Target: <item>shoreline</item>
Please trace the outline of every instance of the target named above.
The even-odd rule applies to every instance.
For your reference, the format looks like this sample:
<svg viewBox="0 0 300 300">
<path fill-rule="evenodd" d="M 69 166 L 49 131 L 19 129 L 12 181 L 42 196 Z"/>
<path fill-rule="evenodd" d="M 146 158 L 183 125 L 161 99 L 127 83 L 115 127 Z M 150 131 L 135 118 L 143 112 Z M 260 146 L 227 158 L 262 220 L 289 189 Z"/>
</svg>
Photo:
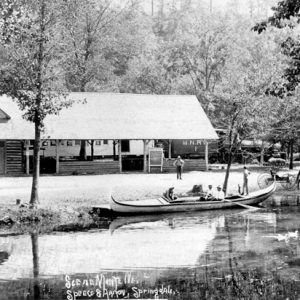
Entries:
<svg viewBox="0 0 300 300">
<path fill-rule="evenodd" d="M 26 204 L 30 198 L 31 177 L 0 177 L 0 235 L 12 233 L 21 234 L 35 231 L 42 232 L 87 230 L 93 228 L 100 228 L 107 220 L 97 217 L 91 213 L 92 207 L 107 203 L 111 193 L 119 200 L 150 198 L 160 196 L 171 186 L 175 186 L 175 194 L 188 191 L 196 184 L 202 184 L 204 191 L 210 183 L 215 187 L 223 182 L 225 175 L 225 169 L 204 172 L 198 171 L 183 173 L 183 180 L 176 180 L 176 173 L 163 173 L 151 174 L 135 173 L 102 175 L 74 176 L 41 176 L 40 181 L 40 203 L 36 209 L 29 209 Z M 228 188 L 228 194 L 237 194 L 239 183 L 242 187 L 242 165 L 237 165 L 230 173 Z M 249 192 L 259 189 L 257 179 L 260 174 L 266 172 L 269 168 L 249 166 L 251 173 L 249 180 Z M 20 199 L 23 207 L 16 205 L 16 199 Z M 279 190 L 276 194 L 286 194 Z M 294 170 L 289 172 L 298 172 Z"/>
</svg>

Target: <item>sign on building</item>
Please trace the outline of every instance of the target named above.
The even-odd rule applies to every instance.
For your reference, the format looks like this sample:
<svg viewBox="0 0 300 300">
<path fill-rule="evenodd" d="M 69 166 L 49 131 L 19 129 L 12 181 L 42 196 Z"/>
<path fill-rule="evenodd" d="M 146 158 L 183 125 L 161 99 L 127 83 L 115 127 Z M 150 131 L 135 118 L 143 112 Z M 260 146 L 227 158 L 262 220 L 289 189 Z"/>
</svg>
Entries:
<svg viewBox="0 0 300 300">
<path fill-rule="evenodd" d="M 163 163 L 163 149 L 161 148 L 149 148 L 149 161 L 148 166 L 149 170 L 148 170 L 150 174 L 151 168 L 152 167 L 160 167 L 162 173 Z"/>
</svg>

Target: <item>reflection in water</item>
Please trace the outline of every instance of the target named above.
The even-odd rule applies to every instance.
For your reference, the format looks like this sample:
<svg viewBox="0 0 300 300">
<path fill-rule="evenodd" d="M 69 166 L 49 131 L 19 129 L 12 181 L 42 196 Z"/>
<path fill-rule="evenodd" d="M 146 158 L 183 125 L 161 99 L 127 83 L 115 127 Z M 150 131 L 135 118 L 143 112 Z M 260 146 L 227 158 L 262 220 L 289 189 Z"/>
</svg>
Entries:
<svg viewBox="0 0 300 300">
<path fill-rule="evenodd" d="M 39 261 L 38 242 L 38 235 L 35 231 L 34 233 L 31 233 L 32 255 L 33 259 L 33 275 L 34 279 L 33 283 L 34 299 L 38 299 L 40 298 L 39 279 L 38 281 L 39 271 Z"/>
<path fill-rule="evenodd" d="M 266 201 L 264 203 L 265 205 L 270 206 L 299 206 L 300 204 L 300 196 L 296 191 L 295 193 L 289 194 L 288 193 L 284 194 L 275 194 Z"/>
<path fill-rule="evenodd" d="M 264 210 L 252 212 L 245 210 L 205 212 L 152 216 L 144 216 L 117 218 L 111 222 L 109 229 L 85 232 L 67 233 L 58 233 L 38 236 L 36 232 L 28 236 L 0 237 L 0 245 L 6 245 L 0 251 L 10 251 L 8 256 L 0 265 L 0 279 L 7 281 L 0 284 L 5 300 L 14 290 L 13 299 L 17 299 L 27 291 L 28 299 L 67 299 L 74 299 L 75 294 L 83 291 L 99 292 L 94 298 L 107 298 L 104 291 L 110 292 L 109 298 L 123 298 L 127 296 L 154 299 L 156 291 L 161 299 L 208 299 L 213 297 L 247 299 L 261 298 L 274 299 L 279 295 L 283 296 L 298 295 L 297 284 L 300 279 L 300 260 L 298 231 L 300 222 L 300 214 L 298 208 L 293 211 L 268 212 Z M 280 241 L 277 237 L 285 234 L 289 236 L 288 240 Z M 137 290 L 142 288 L 146 290 L 141 295 Z"/>
</svg>

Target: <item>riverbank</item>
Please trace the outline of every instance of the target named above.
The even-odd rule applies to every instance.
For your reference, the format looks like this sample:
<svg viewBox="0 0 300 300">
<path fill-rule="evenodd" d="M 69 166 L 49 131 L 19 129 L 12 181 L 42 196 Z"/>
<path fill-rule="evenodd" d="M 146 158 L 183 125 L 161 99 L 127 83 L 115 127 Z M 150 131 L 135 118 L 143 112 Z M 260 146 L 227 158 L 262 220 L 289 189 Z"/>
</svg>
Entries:
<svg viewBox="0 0 300 300">
<path fill-rule="evenodd" d="M 196 184 L 202 184 L 205 190 L 208 184 L 212 184 L 215 187 L 223 184 L 226 170 L 218 169 L 206 172 L 189 172 L 183 174 L 183 180 L 177 180 L 175 173 L 151 174 L 136 173 L 80 176 L 42 176 L 40 179 L 40 202 L 37 209 L 28 209 L 26 203 L 29 203 L 32 179 L 31 177 L 0 177 L 0 218 L 3 222 L 0 228 L 0 233 L 11 232 L 25 232 L 30 230 L 47 231 L 59 230 L 65 228 L 69 230 L 82 229 L 99 226 L 99 221 L 91 216 L 90 211 L 92 207 L 102 204 L 107 204 L 111 194 L 119 200 L 134 199 L 140 199 L 161 196 L 169 186 L 175 186 L 175 193 L 180 193 L 188 191 Z M 230 175 L 228 187 L 228 194 L 236 194 L 238 190 L 238 184 L 242 185 L 242 166 L 234 166 Z M 251 173 L 249 180 L 249 187 L 250 191 L 259 189 L 257 182 L 258 175 L 266 171 L 266 169 L 258 167 L 250 167 Z M 15 204 L 18 198 L 21 202 L 21 207 Z"/>
</svg>

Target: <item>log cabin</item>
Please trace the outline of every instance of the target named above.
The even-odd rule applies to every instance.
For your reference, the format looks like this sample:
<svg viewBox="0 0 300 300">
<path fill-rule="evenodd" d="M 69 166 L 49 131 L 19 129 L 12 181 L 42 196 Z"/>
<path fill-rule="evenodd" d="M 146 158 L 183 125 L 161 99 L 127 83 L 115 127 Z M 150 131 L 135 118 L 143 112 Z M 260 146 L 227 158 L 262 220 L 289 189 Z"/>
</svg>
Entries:
<svg viewBox="0 0 300 300">
<path fill-rule="evenodd" d="M 41 173 L 72 174 L 98 174 L 115 173 L 131 171 L 152 172 L 160 171 L 165 172 L 175 171 L 173 164 L 176 152 L 172 150 L 172 144 L 177 140 L 196 140 L 203 145 L 205 150 L 204 157 L 186 160 L 185 170 L 206 170 L 208 166 L 208 143 L 219 139 L 210 121 L 195 96 L 189 95 L 160 95 L 105 93 L 71 93 L 67 96 L 75 102 L 71 107 L 64 109 L 57 115 L 46 116 L 44 129 L 42 135 L 41 154 Z M 21 116 L 25 113 L 20 110 L 16 102 L 6 96 L 0 96 L 0 175 L 15 175 L 30 174 L 32 166 L 32 152 L 34 136 L 34 124 L 26 120 Z M 162 158 L 160 168 L 154 164 L 151 168 L 151 151 L 161 147 L 160 141 L 166 141 L 168 145 L 168 150 Z M 79 154 L 81 147 L 86 148 L 84 160 Z"/>
</svg>

